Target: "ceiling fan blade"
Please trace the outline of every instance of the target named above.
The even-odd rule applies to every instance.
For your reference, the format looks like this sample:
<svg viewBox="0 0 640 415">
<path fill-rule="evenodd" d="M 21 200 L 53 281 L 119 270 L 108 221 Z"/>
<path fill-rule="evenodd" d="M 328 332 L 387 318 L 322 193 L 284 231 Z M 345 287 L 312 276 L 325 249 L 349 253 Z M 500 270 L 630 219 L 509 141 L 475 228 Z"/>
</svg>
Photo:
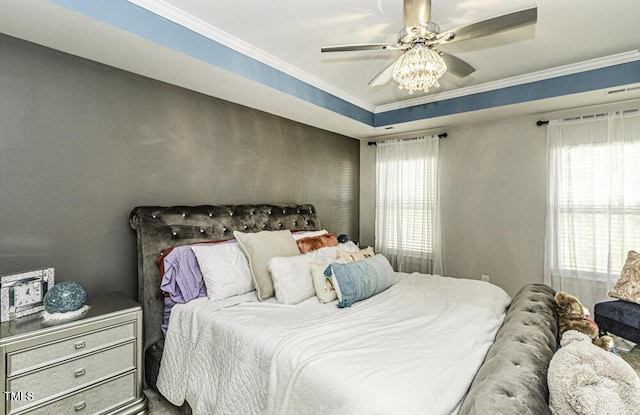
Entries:
<svg viewBox="0 0 640 415">
<path fill-rule="evenodd" d="M 462 78 L 467 76 L 474 72 L 475 72 L 475 68 L 469 64 L 465 61 L 453 55 L 449 54 L 445 52 L 437 51 L 442 58 L 445 62 L 447 66 L 447 73 L 450 73 L 458 77 Z"/>
<path fill-rule="evenodd" d="M 448 43 L 490 35 L 536 23 L 537 19 L 537 6 L 529 9 L 525 9 L 520 11 L 511 13 L 463 26 L 457 28 L 450 31 L 443 32 L 439 37 L 443 40 L 443 43 Z"/>
<path fill-rule="evenodd" d="M 368 86 L 381 86 L 387 83 L 392 80 L 393 76 L 393 70 L 398 59 L 395 59 L 381 71 L 373 78 L 369 81 Z"/>
<path fill-rule="evenodd" d="M 321 53 L 330 52 L 341 52 L 356 51 L 379 50 L 396 50 L 404 48 L 400 45 L 396 44 L 383 44 L 363 44 L 343 45 L 329 46 L 321 47 Z"/>
<path fill-rule="evenodd" d="M 425 26 L 430 22 L 431 8 L 431 0 L 404 0 L 404 21 L 405 27 L 420 27 Z"/>
</svg>

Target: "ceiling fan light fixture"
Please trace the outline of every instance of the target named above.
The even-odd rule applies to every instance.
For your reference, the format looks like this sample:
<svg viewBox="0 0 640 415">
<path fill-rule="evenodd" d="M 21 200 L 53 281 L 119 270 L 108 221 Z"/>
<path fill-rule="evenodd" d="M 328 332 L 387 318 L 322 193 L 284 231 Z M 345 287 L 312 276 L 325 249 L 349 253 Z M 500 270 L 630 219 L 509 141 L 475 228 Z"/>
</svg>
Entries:
<svg viewBox="0 0 640 415">
<path fill-rule="evenodd" d="M 405 52 L 396 63 L 393 72 L 393 77 L 398 83 L 400 89 L 406 89 L 410 95 L 420 90 L 428 92 L 430 88 L 436 88 L 440 86 L 438 80 L 445 74 L 447 67 L 444 61 L 436 51 L 421 43 L 416 43 L 413 47 Z"/>
</svg>

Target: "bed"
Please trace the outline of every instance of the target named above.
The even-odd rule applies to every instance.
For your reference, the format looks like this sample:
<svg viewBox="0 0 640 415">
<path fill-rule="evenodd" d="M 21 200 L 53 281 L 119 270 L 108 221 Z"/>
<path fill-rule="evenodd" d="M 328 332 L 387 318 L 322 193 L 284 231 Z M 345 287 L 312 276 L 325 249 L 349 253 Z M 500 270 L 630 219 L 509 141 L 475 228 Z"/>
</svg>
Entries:
<svg viewBox="0 0 640 415">
<path fill-rule="evenodd" d="M 313 296 L 296 304 L 282 304 L 273 298 L 257 301 L 257 290 L 221 299 L 196 298 L 172 309 L 166 336 L 161 332 L 167 300 L 160 289 L 159 255 L 168 248 L 233 239 L 236 231 L 247 234 L 271 231 L 315 232 L 322 229 L 313 205 L 259 205 L 136 207 L 131 211 L 130 224 L 137 234 L 139 299 L 144 309 L 145 381 L 188 413 L 263 413 L 268 414 L 325 413 L 548 414 L 547 370 L 557 344 L 557 317 L 551 288 L 540 284 L 527 285 L 511 298 L 495 286 L 479 281 L 426 275 L 393 273 L 392 280 L 385 289 L 343 308 L 336 307 L 337 300 L 322 304 Z M 376 257 L 363 260 L 362 265 L 384 260 Z M 334 279 L 342 270 L 336 264 Z"/>
</svg>

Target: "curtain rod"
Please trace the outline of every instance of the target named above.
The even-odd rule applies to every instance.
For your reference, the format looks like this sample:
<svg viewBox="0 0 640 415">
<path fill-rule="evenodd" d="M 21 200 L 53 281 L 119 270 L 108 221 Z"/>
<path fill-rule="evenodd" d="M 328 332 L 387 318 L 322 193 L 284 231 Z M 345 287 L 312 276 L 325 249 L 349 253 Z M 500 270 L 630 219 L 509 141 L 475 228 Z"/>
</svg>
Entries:
<svg viewBox="0 0 640 415">
<path fill-rule="evenodd" d="M 378 142 L 385 142 L 385 140 L 381 141 L 370 141 L 369 140 L 368 145 L 377 145 Z M 449 135 L 447 133 L 443 133 L 441 134 L 437 134 L 438 138 L 445 138 Z M 414 140 L 417 138 L 407 138 L 400 141 L 410 140 Z"/>
<path fill-rule="evenodd" d="M 606 115 L 608 113 L 603 113 L 593 114 L 587 115 L 574 117 L 564 118 L 563 121 L 567 121 L 576 120 L 584 118 L 595 118 L 597 117 Z M 549 120 L 538 120 L 536 123 L 537 126 L 540 126 L 545 125 L 549 123 Z M 638 109 L 629 109 L 631 110 L 627 110 L 621 111 L 623 114 L 637 112 L 640 110 Z M 620 112 L 618 111 L 613 111 L 616 112 Z"/>
</svg>

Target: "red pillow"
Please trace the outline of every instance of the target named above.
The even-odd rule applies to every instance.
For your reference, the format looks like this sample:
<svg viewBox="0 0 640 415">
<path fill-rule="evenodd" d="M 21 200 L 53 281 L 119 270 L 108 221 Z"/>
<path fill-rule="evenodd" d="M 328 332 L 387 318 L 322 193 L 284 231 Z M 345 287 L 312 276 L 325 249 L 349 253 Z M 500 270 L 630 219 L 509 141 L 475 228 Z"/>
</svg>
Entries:
<svg viewBox="0 0 640 415">
<path fill-rule="evenodd" d="M 338 246 L 338 241 L 336 235 L 332 233 L 327 233 L 317 236 L 315 236 L 302 238 L 296 241 L 301 254 L 304 254 L 318 249 L 323 247 L 334 246 Z"/>
</svg>

